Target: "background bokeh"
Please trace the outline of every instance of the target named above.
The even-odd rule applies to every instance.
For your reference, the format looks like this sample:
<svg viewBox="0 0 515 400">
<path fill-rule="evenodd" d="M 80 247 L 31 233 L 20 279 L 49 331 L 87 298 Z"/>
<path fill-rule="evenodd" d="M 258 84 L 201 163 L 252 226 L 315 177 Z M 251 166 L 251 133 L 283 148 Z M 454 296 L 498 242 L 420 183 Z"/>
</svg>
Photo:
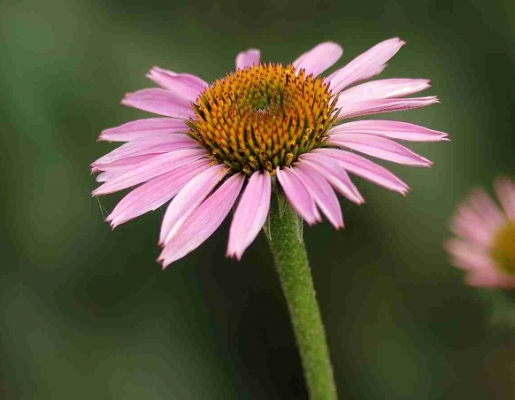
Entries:
<svg viewBox="0 0 515 400">
<path fill-rule="evenodd" d="M 321 41 L 334 40 L 345 46 L 344 63 L 384 39 L 399 36 L 408 43 L 390 63 L 383 76 L 432 78 L 431 94 L 438 94 L 443 104 L 390 116 L 451 133 L 451 142 L 409 146 L 435 162 L 431 169 L 390 166 L 413 189 L 406 198 L 355 178 L 368 203 L 359 207 L 343 202 L 346 228 L 336 232 L 326 223 L 304 231 L 342 399 L 512 399 L 515 395 L 515 341 L 512 333 L 491 330 L 479 293 L 463 285 L 461 272 L 450 266 L 442 247 L 450 215 L 472 186 L 489 186 L 494 175 L 515 173 L 513 120 L 515 100 L 515 4 L 511 1 L 399 1 L 266 0 L 261 2 L 163 1 L 1 0 L 0 5 L 0 171 L 2 223 L 0 282 L 0 399 L 306 399 L 307 395 L 286 309 L 263 234 L 250 248 L 240 263 L 225 258 L 227 224 L 197 251 L 162 272 L 155 260 L 159 252 L 157 241 L 162 211 L 153 212 L 112 231 L 103 219 L 122 195 L 93 199 L 89 193 L 96 186 L 88 164 L 117 145 L 95 142 L 100 130 L 150 115 L 118 105 L 124 93 L 152 85 L 143 76 L 153 64 L 180 72 L 192 72 L 210 81 L 233 69 L 235 53 L 250 47 L 260 47 L 264 59 L 287 63 Z"/>
</svg>

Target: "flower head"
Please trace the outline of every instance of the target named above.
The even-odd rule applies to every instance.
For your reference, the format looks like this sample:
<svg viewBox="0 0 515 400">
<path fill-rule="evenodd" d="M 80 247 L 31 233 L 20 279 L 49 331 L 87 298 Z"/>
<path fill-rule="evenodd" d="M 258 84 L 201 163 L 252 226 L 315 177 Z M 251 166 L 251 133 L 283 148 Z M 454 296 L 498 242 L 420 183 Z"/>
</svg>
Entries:
<svg viewBox="0 0 515 400">
<path fill-rule="evenodd" d="M 161 87 L 126 94 L 122 104 L 167 117 L 138 120 L 101 132 L 100 140 L 128 142 L 91 164 L 94 172 L 101 172 L 96 179 L 104 183 L 92 193 L 97 196 L 140 185 L 123 198 L 107 219 L 113 228 L 127 221 L 170 202 L 162 223 L 160 240 L 163 250 L 159 260 L 166 266 L 189 253 L 206 240 L 220 225 L 237 202 L 230 230 L 227 254 L 239 259 L 263 226 L 268 214 L 273 182 L 277 182 L 295 211 L 310 225 L 320 222 L 322 213 L 336 229 L 343 227 L 343 218 L 335 191 L 357 204 L 364 203 L 363 198 L 348 176 L 348 172 L 405 195 L 408 190 L 407 185 L 383 167 L 357 154 L 361 153 L 405 165 L 428 166 L 432 163 L 391 139 L 418 141 L 445 141 L 447 134 L 408 123 L 380 120 L 344 121 L 353 117 L 421 107 L 439 102 L 436 97 L 404 98 L 429 87 L 429 81 L 424 79 L 388 79 L 353 85 L 376 76 L 385 68 L 388 61 L 405 43 L 395 38 L 380 43 L 324 79 L 320 74 L 337 62 L 343 52 L 339 44 L 324 42 L 302 55 L 290 65 L 260 63 L 260 51 L 253 49 L 239 54 L 236 59 L 236 70 L 209 85 L 197 76 L 173 72 L 154 67 L 147 76 Z"/>
<path fill-rule="evenodd" d="M 451 229 L 459 238 L 454 238 L 447 241 L 446 247 L 452 257 L 453 264 L 467 271 L 467 283 L 476 286 L 505 287 L 515 287 L 515 183 L 506 178 L 499 178 L 495 183 L 495 187 L 502 209 L 500 209 L 484 190 L 477 190 L 471 194 L 466 203 L 459 207 L 451 223 Z"/>
</svg>

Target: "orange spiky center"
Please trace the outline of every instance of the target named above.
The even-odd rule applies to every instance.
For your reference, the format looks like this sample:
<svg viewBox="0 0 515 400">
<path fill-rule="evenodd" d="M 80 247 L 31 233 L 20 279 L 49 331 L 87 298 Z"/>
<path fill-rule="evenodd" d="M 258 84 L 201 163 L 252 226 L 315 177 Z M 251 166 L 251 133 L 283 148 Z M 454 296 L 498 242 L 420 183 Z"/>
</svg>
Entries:
<svg viewBox="0 0 515 400">
<path fill-rule="evenodd" d="M 230 73 L 224 78 L 217 80 L 201 94 L 193 106 L 197 118 L 188 120 L 189 135 L 210 152 L 214 160 L 226 164 L 236 171 L 242 171 L 249 175 L 256 170 L 266 170 L 273 174 L 277 167 L 290 165 L 300 155 L 320 146 L 337 115 L 335 108 L 337 96 L 333 96 L 328 84 L 320 77 L 306 76 L 304 70 L 296 71 L 293 65 L 283 66 L 279 64 L 260 64 Z"/>
<path fill-rule="evenodd" d="M 506 225 L 499 230 L 495 236 L 490 249 L 490 254 L 499 269 L 504 272 L 511 275 L 515 275 L 515 221 L 509 221 Z"/>
</svg>

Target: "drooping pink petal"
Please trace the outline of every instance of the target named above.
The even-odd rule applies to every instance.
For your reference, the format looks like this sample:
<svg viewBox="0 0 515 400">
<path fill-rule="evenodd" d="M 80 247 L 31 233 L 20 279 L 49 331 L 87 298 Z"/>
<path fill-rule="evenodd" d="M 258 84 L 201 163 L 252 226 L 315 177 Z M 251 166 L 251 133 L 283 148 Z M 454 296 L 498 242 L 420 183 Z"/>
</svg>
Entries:
<svg viewBox="0 0 515 400">
<path fill-rule="evenodd" d="M 314 198 L 302 180 L 296 174 L 292 169 L 288 168 L 280 169 L 282 168 L 277 168 L 277 177 L 283 189 L 290 204 L 293 208 L 309 225 L 313 225 L 316 223 L 321 221 L 321 217 L 317 209 Z"/>
<path fill-rule="evenodd" d="M 340 112 L 338 115 L 338 120 L 353 118 L 359 116 L 377 114 L 389 112 L 400 111 L 428 106 L 440 102 L 436 96 L 429 96 L 427 97 L 414 98 L 388 99 L 373 100 L 356 103 L 351 103 L 348 105 L 342 105 L 340 108 Z"/>
<path fill-rule="evenodd" d="M 451 227 L 452 232 L 459 236 L 484 248 L 488 248 L 493 237 L 495 231 L 485 225 L 482 220 L 471 207 L 462 204 L 458 209 L 451 222 Z"/>
<path fill-rule="evenodd" d="M 350 172 L 385 188 L 398 192 L 404 195 L 409 189 L 408 185 L 406 184 L 389 171 L 383 167 L 374 163 L 367 159 L 356 154 L 341 150 L 333 149 L 318 149 L 313 152 L 315 152 L 338 160 L 345 169 Z"/>
<path fill-rule="evenodd" d="M 507 178 L 502 177 L 495 180 L 495 188 L 500 202 L 503 208 L 509 219 L 515 222 L 515 184 L 511 180 Z"/>
<path fill-rule="evenodd" d="M 105 163 L 101 163 L 97 161 L 92 164 L 92 173 L 100 171 L 112 171 L 121 172 L 128 169 L 132 168 L 136 165 L 142 162 L 160 155 L 155 153 L 149 153 L 151 154 L 140 155 L 132 157 L 128 157 L 118 160 L 110 162 Z"/>
<path fill-rule="evenodd" d="M 162 118 L 147 118 L 149 119 L 136 120 L 114 128 L 107 129 L 101 132 L 99 140 L 119 142 L 129 141 L 143 137 L 147 137 L 157 133 L 166 133 L 171 134 L 173 133 L 187 131 L 188 128 L 184 121 L 178 119 Z"/>
<path fill-rule="evenodd" d="M 472 225 L 477 229 L 481 229 L 485 235 L 494 236 L 498 228 L 498 223 L 493 223 L 479 210 L 477 211 L 468 201 L 467 203 L 459 207 L 457 212 L 456 217 L 462 219 L 468 223 Z"/>
<path fill-rule="evenodd" d="M 297 162 L 294 166 L 294 170 L 305 184 L 308 189 L 314 198 L 316 203 L 332 225 L 337 229 L 341 228 L 344 226 L 342 213 L 338 199 L 330 185 L 325 178 L 308 164 L 301 162 Z"/>
<path fill-rule="evenodd" d="M 299 158 L 302 162 L 306 164 L 323 176 L 334 188 L 349 200 L 357 204 L 364 203 L 364 200 L 358 190 L 352 182 L 344 168 L 340 164 L 340 162 L 313 152 L 312 153 L 302 154 Z"/>
<path fill-rule="evenodd" d="M 182 166 L 202 158 L 207 158 L 205 149 L 188 149 L 186 150 L 180 150 L 160 155 L 152 158 L 139 164 L 133 168 L 126 170 L 123 174 L 116 176 L 93 191 L 93 195 L 96 196 L 115 192 L 147 181 Z"/>
<path fill-rule="evenodd" d="M 240 260 L 244 252 L 256 237 L 263 226 L 267 217 L 270 205 L 271 191 L 271 178 L 267 171 L 261 172 L 255 171 L 251 177 L 236 209 L 230 229 L 227 252 L 227 256 Z"/>
<path fill-rule="evenodd" d="M 95 180 L 98 182 L 106 182 L 111 179 L 112 179 L 116 176 L 121 174 L 123 172 L 119 171 L 106 171 L 108 172 L 103 172 L 96 176 Z"/>
<path fill-rule="evenodd" d="M 199 206 L 215 187 L 218 183 L 229 171 L 226 165 L 218 164 L 204 171 L 191 180 L 182 189 L 169 205 L 163 219 L 159 240 L 160 244 L 165 244 L 169 242 L 179 230 L 190 214 Z"/>
<path fill-rule="evenodd" d="M 123 159 L 125 160 L 116 161 L 110 164 L 100 165 L 101 170 L 104 169 L 106 170 L 100 174 L 96 177 L 97 182 L 106 182 L 125 174 L 136 167 L 138 164 L 128 165 L 127 166 L 123 165 L 111 168 L 115 164 L 119 162 L 127 160 L 128 159 Z M 206 162 L 210 163 L 210 159 L 205 158 L 200 161 Z M 154 157 L 158 156 L 158 154 L 150 156 L 147 160 Z M 139 157 L 147 157 L 145 156 L 140 156 L 136 157 L 132 157 L 135 159 Z M 164 162 L 163 160 L 157 159 L 159 160 Z M 150 178 L 146 180 L 154 179 Z M 140 164 L 144 161 L 142 161 L 139 164 Z"/>
<path fill-rule="evenodd" d="M 470 286 L 481 287 L 507 287 L 511 286 L 501 278 L 498 273 L 494 270 L 483 270 L 479 271 L 472 271 L 467 274 L 465 280 L 466 284 Z"/>
<path fill-rule="evenodd" d="M 193 251 L 212 235 L 221 224 L 228 214 L 233 206 L 242 188 L 245 179 L 243 174 L 239 173 L 229 178 L 206 200 L 190 215 L 174 237 L 165 246 L 159 258 L 162 262 L 164 268 L 173 262 L 183 257 Z"/>
<path fill-rule="evenodd" d="M 339 44 L 331 42 L 325 42 L 316 46 L 312 49 L 300 56 L 293 64 L 296 70 L 305 69 L 307 75 L 313 74 L 314 78 L 336 63 L 343 54 L 343 49 Z"/>
<path fill-rule="evenodd" d="M 396 37 L 382 42 L 378 44 L 356 58 L 345 66 L 329 76 L 331 84 L 330 87 L 333 93 L 339 92 L 353 83 L 367 79 L 380 73 L 384 68 L 386 62 L 395 55 L 398 51 L 405 43 Z"/>
<path fill-rule="evenodd" d="M 122 145 L 96 161 L 91 165 L 95 166 L 103 164 L 106 164 L 137 156 L 142 156 L 150 154 L 160 154 L 182 149 L 193 148 L 198 147 L 198 143 L 194 140 L 185 135 L 172 135 L 160 133 L 152 136 L 136 139 Z"/>
<path fill-rule="evenodd" d="M 432 162 L 418 155 L 407 148 L 391 140 L 381 137 L 365 134 L 341 134 L 336 137 L 332 136 L 325 142 L 330 145 L 342 146 L 382 159 L 405 165 L 420 166 L 429 167 Z"/>
<path fill-rule="evenodd" d="M 174 118 L 185 119 L 195 116 L 193 110 L 189 101 L 176 93 L 163 89 L 144 89 L 133 93 L 128 93 L 122 101 L 122 104 L 128 106 L 153 113 Z"/>
<path fill-rule="evenodd" d="M 515 277 L 499 272 L 494 269 L 486 269 L 479 271 L 472 271 L 466 275 L 466 283 L 471 286 L 490 287 L 512 288 L 515 287 Z"/>
<path fill-rule="evenodd" d="M 181 73 L 177 73 L 156 67 L 152 68 L 146 76 L 160 86 L 175 93 L 192 102 L 195 101 L 199 94 L 207 88 L 208 84 L 200 78 L 191 74 Z"/>
<path fill-rule="evenodd" d="M 260 63 L 260 50 L 256 49 L 249 49 L 239 53 L 236 58 L 236 69 L 242 69 L 256 65 Z"/>
<path fill-rule="evenodd" d="M 361 84 L 344 91 L 340 94 L 336 106 L 338 108 L 353 103 L 389 98 L 397 98 L 402 97 L 422 91 L 430 87 L 428 79 L 384 79 Z"/>
<path fill-rule="evenodd" d="M 489 226 L 492 231 L 495 231 L 505 223 L 505 217 L 499 208 L 485 190 L 481 189 L 477 189 L 470 195 L 468 204 L 472 207 L 475 212 L 482 220 L 484 224 Z"/>
<path fill-rule="evenodd" d="M 435 142 L 447 139 L 446 133 L 433 130 L 420 126 L 405 122 L 382 120 L 362 120 L 344 123 L 331 128 L 327 133 L 331 136 L 336 136 L 340 134 L 371 134 L 399 140 L 423 142 Z"/>
<path fill-rule="evenodd" d="M 117 226 L 122 224 L 147 212 L 155 210 L 171 199 L 192 179 L 197 175 L 209 167 L 210 161 L 206 159 L 202 159 L 178 168 L 151 180 L 143 185 L 133 190 L 121 200 L 112 212 L 107 218 L 111 223 L 113 229 Z"/>
<path fill-rule="evenodd" d="M 459 239 L 448 239 L 444 246 L 446 249 L 454 258 L 455 265 L 461 268 L 471 270 L 496 270 L 494 263 L 488 255 L 485 249 Z"/>
</svg>

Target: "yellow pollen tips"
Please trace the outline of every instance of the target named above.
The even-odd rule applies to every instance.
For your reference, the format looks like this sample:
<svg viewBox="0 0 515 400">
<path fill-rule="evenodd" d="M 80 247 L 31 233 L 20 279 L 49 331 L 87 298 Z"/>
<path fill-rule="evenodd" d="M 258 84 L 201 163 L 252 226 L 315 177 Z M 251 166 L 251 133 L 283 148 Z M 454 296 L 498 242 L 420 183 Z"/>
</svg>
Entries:
<svg viewBox="0 0 515 400">
<path fill-rule="evenodd" d="M 305 76 L 304 70 L 296 71 L 292 65 L 285 67 L 279 64 L 260 64 L 228 74 L 225 78 L 216 81 L 200 95 L 193 107 L 197 118 L 189 120 L 190 136 L 198 141 L 200 145 L 207 149 L 215 160 L 226 164 L 236 171 L 242 171 L 249 174 L 257 170 L 267 170 L 272 173 L 280 166 L 289 166 L 301 154 L 305 153 L 322 144 L 326 133 L 336 119 L 337 113 L 335 107 L 337 96 L 333 96 L 328 84 L 320 77 Z"/>
<path fill-rule="evenodd" d="M 515 221 L 509 221 L 504 227 L 499 230 L 495 236 L 490 249 L 490 254 L 499 269 L 511 275 L 515 275 Z"/>
</svg>

